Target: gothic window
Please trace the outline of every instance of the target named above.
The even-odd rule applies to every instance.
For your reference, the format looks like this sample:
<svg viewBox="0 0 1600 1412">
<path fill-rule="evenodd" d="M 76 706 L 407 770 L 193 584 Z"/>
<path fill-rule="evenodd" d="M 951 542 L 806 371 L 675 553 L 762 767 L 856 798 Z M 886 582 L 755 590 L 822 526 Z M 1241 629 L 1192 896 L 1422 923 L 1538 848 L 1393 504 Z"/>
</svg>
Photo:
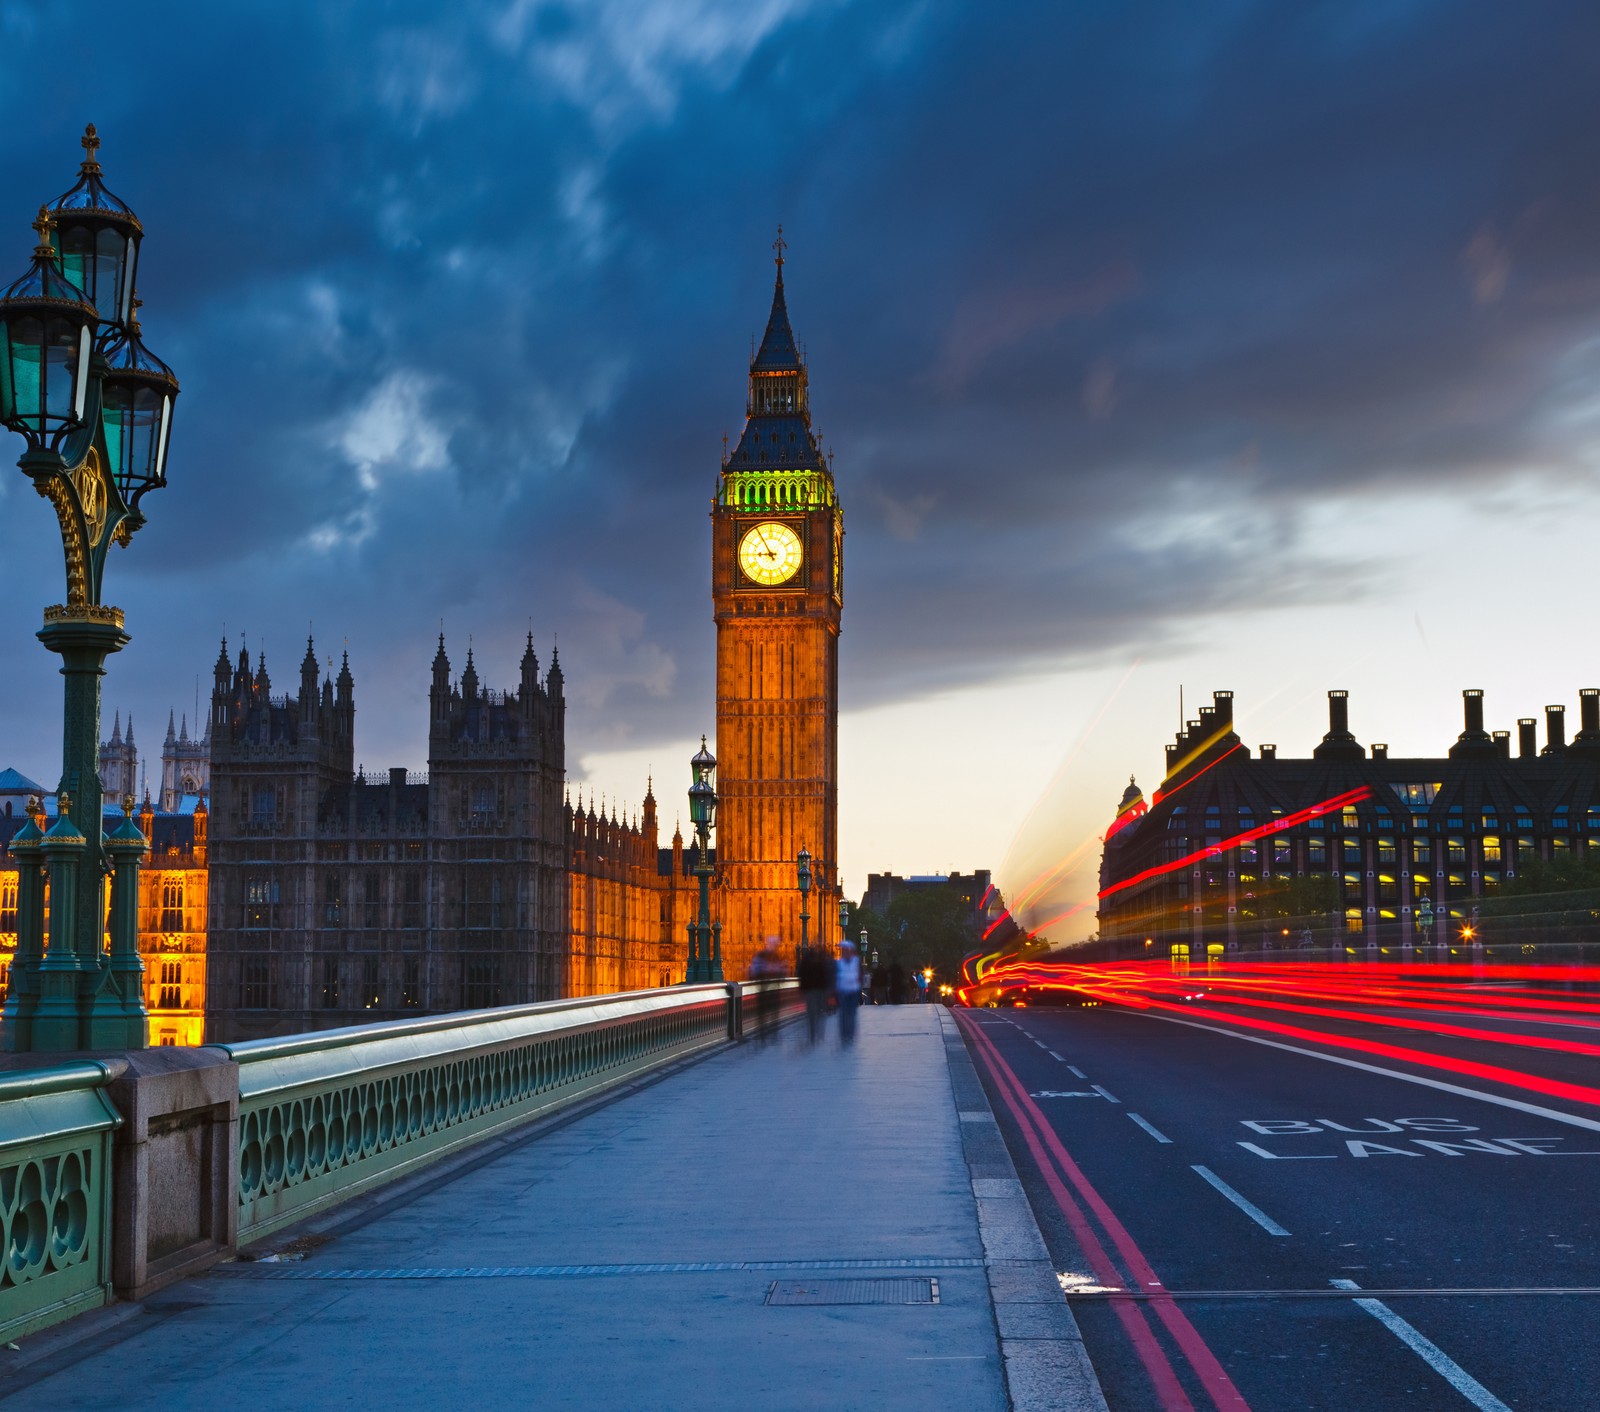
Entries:
<svg viewBox="0 0 1600 1412">
<path fill-rule="evenodd" d="M 422 1004 L 421 971 L 420 960 L 416 958 L 406 958 L 404 965 L 404 981 L 402 989 L 401 1004 L 402 1008 L 420 1008 Z"/>
<path fill-rule="evenodd" d="M 342 893 L 341 879 L 337 871 L 326 876 L 324 894 L 324 925 L 331 928 L 337 928 L 343 926 Z"/>
<path fill-rule="evenodd" d="M 483 928 L 491 925 L 491 892 L 490 881 L 483 869 L 468 869 L 465 880 L 464 925 L 469 928 Z"/>
<path fill-rule="evenodd" d="M 382 999 L 380 981 L 380 963 L 378 957 L 367 957 L 363 963 L 363 991 L 361 999 L 364 1008 L 382 1008 Z"/>
<path fill-rule="evenodd" d="M 181 980 L 182 962 L 174 960 L 165 960 L 160 963 L 158 1008 L 164 1010 L 181 1009 Z"/>
<path fill-rule="evenodd" d="M 490 1008 L 500 1004 L 500 970 L 498 958 L 490 956 L 467 956 L 462 958 L 462 1007 L 466 1009 Z"/>
<path fill-rule="evenodd" d="M 320 995 L 321 1007 L 327 1009 L 338 1009 L 340 1004 L 340 989 L 339 958 L 330 956 L 322 959 L 322 981 Z"/>
<path fill-rule="evenodd" d="M 419 928 L 422 924 L 422 908 L 421 904 L 422 880 L 420 872 L 412 870 L 406 874 L 404 884 L 404 899 L 402 911 L 402 926 L 409 928 Z"/>
<path fill-rule="evenodd" d="M 363 926 L 367 928 L 377 928 L 380 924 L 380 903 L 379 896 L 380 880 L 376 872 L 370 870 L 364 880 Z"/>
<path fill-rule="evenodd" d="M 184 907 L 183 882 L 181 876 L 175 877 L 169 875 L 163 878 L 161 889 L 161 913 L 160 930 L 168 933 L 184 931 L 183 911 Z"/>
<path fill-rule="evenodd" d="M 277 1009 L 276 978 L 274 959 L 269 956 L 256 955 L 241 958 L 241 982 L 240 1007 L 244 1009 Z"/>
<path fill-rule="evenodd" d="M 17 933 L 17 874 L 11 873 L 0 877 L 0 933 Z"/>
<path fill-rule="evenodd" d="M 247 880 L 246 889 L 245 928 L 269 928 L 278 926 L 279 883 L 275 878 L 253 878 Z"/>
<path fill-rule="evenodd" d="M 253 792 L 252 807 L 252 823 L 259 828 L 269 826 L 274 823 L 276 812 L 276 799 L 274 791 L 270 788 L 259 787 Z"/>
</svg>

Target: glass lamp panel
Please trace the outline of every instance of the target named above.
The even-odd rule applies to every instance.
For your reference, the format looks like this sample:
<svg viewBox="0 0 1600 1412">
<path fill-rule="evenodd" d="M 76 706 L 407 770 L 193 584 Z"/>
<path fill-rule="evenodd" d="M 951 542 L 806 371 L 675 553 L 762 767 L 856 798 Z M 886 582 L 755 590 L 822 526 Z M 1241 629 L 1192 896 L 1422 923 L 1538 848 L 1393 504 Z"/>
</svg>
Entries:
<svg viewBox="0 0 1600 1412">
<path fill-rule="evenodd" d="M 93 231 L 81 225 L 62 228 L 56 232 L 56 241 L 61 269 L 68 280 L 93 298 L 96 269 Z"/>
<path fill-rule="evenodd" d="M 156 475 L 156 457 L 158 449 L 158 436 L 163 400 L 153 389 L 141 388 L 134 395 L 132 411 L 132 424 L 129 442 L 128 476 L 136 482 L 153 481 Z"/>
<path fill-rule="evenodd" d="M 8 422 L 15 416 L 15 391 L 12 383 L 10 333 L 8 321 L 0 320 L 0 422 Z"/>
<path fill-rule="evenodd" d="M 96 290 L 92 297 L 102 319 L 121 322 L 127 319 L 132 285 L 132 243 L 126 235 L 112 227 L 104 227 L 97 236 L 97 265 Z"/>
<path fill-rule="evenodd" d="M 108 454 L 108 466 L 113 478 L 119 486 L 125 486 L 129 453 L 129 425 L 132 413 L 126 388 L 108 385 L 103 389 L 102 406 L 102 427 Z"/>
<path fill-rule="evenodd" d="M 43 366 L 42 361 L 44 334 L 42 322 L 36 318 L 25 316 L 8 324 L 9 361 L 12 399 L 8 419 L 23 423 L 37 431 L 41 421 L 43 386 Z"/>
<path fill-rule="evenodd" d="M 42 369 L 43 395 L 38 427 L 39 432 L 53 431 L 73 420 L 77 410 L 74 373 L 80 360 L 80 330 L 62 318 L 51 318 L 46 321 Z"/>
</svg>

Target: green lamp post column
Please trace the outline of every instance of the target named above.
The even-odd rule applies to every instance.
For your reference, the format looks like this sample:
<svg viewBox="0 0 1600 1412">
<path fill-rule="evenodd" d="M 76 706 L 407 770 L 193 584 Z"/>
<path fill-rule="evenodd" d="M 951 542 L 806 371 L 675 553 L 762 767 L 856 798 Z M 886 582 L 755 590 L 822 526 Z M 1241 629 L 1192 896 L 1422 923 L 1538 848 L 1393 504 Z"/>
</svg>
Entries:
<svg viewBox="0 0 1600 1412">
<path fill-rule="evenodd" d="M 715 818 L 717 799 L 713 778 L 717 761 L 706 747 L 706 738 L 702 736 L 701 748 L 691 759 L 692 783 L 689 790 L 690 817 L 698 846 L 698 857 L 692 869 L 699 883 L 699 910 L 697 920 L 690 928 L 690 947 L 686 978 L 687 983 L 715 983 L 723 980 L 720 952 L 720 923 L 714 928 L 710 919 L 709 884 L 713 869 L 709 861 L 709 841 Z"/>
<path fill-rule="evenodd" d="M 797 881 L 801 899 L 801 907 L 799 916 L 801 929 L 799 949 L 796 954 L 796 970 L 798 971 L 799 958 L 809 948 L 808 927 L 810 916 L 808 909 L 808 901 L 813 881 L 812 866 L 812 858 L 807 847 L 802 846 L 797 856 Z"/>
<path fill-rule="evenodd" d="M 38 840 L 19 832 L 24 862 L 36 847 L 48 864 L 51 890 L 49 936 L 44 935 L 42 914 L 19 919 L 19 944 L 7 1006 L 7 1040 L 13 1051 L 140 1047 L 147 1041 L 134 905 L 126 907 L 124 929 L 106 953 L 104 877 L 121 866 L 122 892 L 136 896 L 138 857 L 128 865 L 104 838 L 98 760 L 101 679 L 106 658 L 128 643 L 121 610 L 101 601 L 105 561 L 112 543 L 125 546 L 145 520 L 139 506 L 144 493 L 163 486 L 177 378 L 141 344 L 135 281 L 142 227 L 134 213 L 102 184 L 97 135 L 91 125 L 81 141 L 86 153 L 76 185 L 39 213 L 34 257 L 27 274 L 0 292 L 0 423 L 26 440 L 18 466 L 56 512 L 66 569 L 66 603 L 46 608 L 39 640 L 61 657 L 64 687 L 63 758 L 56 824 Z M 28 870 L 19 882 L 19 914 Z M 134 827 L 126 820 L 114 838 Z"/>
</svg>

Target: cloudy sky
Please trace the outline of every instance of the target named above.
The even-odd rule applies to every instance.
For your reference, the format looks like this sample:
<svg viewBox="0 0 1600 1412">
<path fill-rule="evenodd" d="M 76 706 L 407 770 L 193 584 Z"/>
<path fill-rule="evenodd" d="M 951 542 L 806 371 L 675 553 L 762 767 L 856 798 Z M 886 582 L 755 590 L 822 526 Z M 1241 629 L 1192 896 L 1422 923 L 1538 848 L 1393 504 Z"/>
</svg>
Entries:
<svg viewBox="0 0 1600 1412">
<path fill-rule="evenodd" d="M 790 309 L 809 354 L 816 421 L 833 449 L 849 535 L 843 668 L 842 863 L 852 893 L 870 872 L 993 868 L 1039 923 L 1091 898 L 1099 834 L 1130 772 L 1149 789 L 1185 698 L 1234 688 L 1244 738 L 1300 754 L 1321 735 L 1327 688 L 1350 688 L 1357 737 L 1433 754 L 1454 738 L 1462 686 L 1483 686 L 1497 728 L 1600 681 L 1593 630 L 1600 418 L 1600 10 L 1581 3 L 1008 3 L 1004 0 L 635 0 L 122 6 L 0 3 L 0 261 L 26 266 L 32 213 L 74 180 L 83 123 L 98 123 L 107 181 L 144 219 L 145 333 L 183 380 L 167 490 L 146 502 L 152 521 L 107 573 L 135 641 L 112 665 L 105 703 L 134 713 L 147 750 L 208 675 L 224 627 L 288 682 L 312 622 L 322 652 L 348 648 L 357 683 L 358 753 L 369 769 L 424 763 L 426 676 L 441 618 L 458 668 L 470 633 L 484 679 L 509 686 L 530 624 L 544 660 L 557 633 L 569 685 L 569 775 L 633 807 L 652 765 L 670 822 L 693 740 L 712 722 L 707 510 L 724 433 L 738 434 L 748 353 L 770 300 L 772 233 L 784 224 Z M 60 679 L 31 632 L 63 590 L 49 508 L 14 474 L 0 481 L 2 763 L 54 780 Z M 1051 929 L 1064 940 L 1093 926 L 1082 911 Z"/>
</svg>

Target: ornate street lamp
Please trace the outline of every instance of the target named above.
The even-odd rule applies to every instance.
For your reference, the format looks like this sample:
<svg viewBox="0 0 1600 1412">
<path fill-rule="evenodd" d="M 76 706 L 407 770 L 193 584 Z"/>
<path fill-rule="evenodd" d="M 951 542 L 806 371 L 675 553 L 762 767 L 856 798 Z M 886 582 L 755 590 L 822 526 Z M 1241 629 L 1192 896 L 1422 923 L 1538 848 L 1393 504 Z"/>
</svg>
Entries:
<svg viewBox="0 0 1600 1412">
<path fill-rule="evenodd" d="M 849 905 L 847 899 L 841 894 L 839 905 L 839 922 L 842 941 L 849 942 Z"/>
<path fill-rule="evenodd" d="M 78 183 L 39 214 L 35 253 L 28 272 L 0 293 L 0 422 L 27 443 L 18 465 L 57 514 L 65 559 L 66 603 L 45 608 L 40 640 L 64 660 L 63 764 L 55 823 L 46 833 L 33 818 L 12 841 L 30 898 L 50 879 L 49 936 L 45 935 L 43 905 L 19 908 L 17 951 L 5 1011 L 7 1042 L 14 1051 L 143 1048 L 148 1036 L 137 937 L 137 870 L 146 843 L 131 819 L 132 797 L 124 798 L 122 823 L 106 834 L 98 769 L 100 686 L 106 657 L 128 643 L 121 610 L 101 602 L 105 560 L 112 542 L 125 546 L 144 520 L 138 505 L 145 492 L 163 485 L 177 381 L 170 368 L 142 346 L 134 288 L 142 227 L 132 211 L 101 182 L 97 134 L 88 127 Z"/>
<path fill-rule="evenodd" d="M 810 917 L 808 909 L 808 900 L 813 880 L 811 864 L 813 858 L 803 844 L 797 857 L 797 877 L 801 900 L 800 920 L 801 932 L 799 952 L 796 957 L 798 970 L 798 954 L 803 954 L 808 948 L 808 924 Z"/>
<path fill-rule="evenodd" d="M 709 862 L 709 837 L 714 826 L 717 803 L 714 778 L 717 761 L 706 747 L 706 737 L 702 736 L 701 748 L 691 759 L 692 782 L 688 792 L 692 827 L 699 846 L 698 860 L 691 869 L 699 882 L 699 911 L 697 921 L 689 926 L 689 954 L 686 975 L 687 984 L 723 981 L 720 957 L 720 923 L 712 926 L 709 904 L 709 881 L 713 870 Z"/>
</svg>

